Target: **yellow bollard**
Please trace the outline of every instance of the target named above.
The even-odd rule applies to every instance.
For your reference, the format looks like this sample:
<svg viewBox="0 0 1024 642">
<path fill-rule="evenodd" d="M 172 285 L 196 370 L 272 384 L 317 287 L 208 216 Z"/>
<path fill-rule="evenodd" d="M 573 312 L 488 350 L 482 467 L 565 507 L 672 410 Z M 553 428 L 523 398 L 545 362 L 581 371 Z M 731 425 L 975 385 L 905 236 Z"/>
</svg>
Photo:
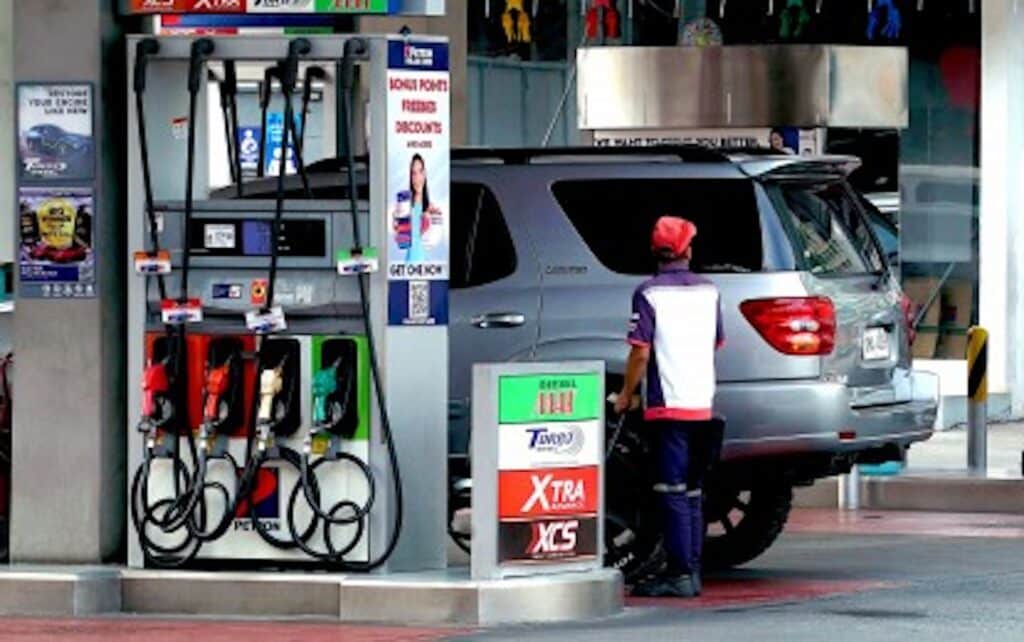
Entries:
<svg viewBox="0 0 1024 642">
<path fill-rule="evenodd" d="M 987 373 L 987 360 L 988 332 L 980 327 L 972 327 L 968 332 L 967 361 L 968 365 L 967 460 L 969 474 L 984 476 L 987 472 L 987 400 L 988 396 Z"/>
</svg>

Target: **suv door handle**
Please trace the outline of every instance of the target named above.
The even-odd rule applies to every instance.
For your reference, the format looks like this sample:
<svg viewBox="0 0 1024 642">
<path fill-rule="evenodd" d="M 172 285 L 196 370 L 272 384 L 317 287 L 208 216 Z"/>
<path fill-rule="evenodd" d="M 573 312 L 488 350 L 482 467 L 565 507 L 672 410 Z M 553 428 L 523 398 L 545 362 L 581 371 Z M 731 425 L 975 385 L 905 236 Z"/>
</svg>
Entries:
<svg viewBox="0 0 1024 642">
<path fill-rule="evenodd" d="M 504 312 L 500 313 L 492 313 L 475 316 L 470 321 L 475 327 L 483 329 L 498 328 L 511 328 L 523 326 L 526 320 L 523 314 L 511 312 Z"/>
</svg>

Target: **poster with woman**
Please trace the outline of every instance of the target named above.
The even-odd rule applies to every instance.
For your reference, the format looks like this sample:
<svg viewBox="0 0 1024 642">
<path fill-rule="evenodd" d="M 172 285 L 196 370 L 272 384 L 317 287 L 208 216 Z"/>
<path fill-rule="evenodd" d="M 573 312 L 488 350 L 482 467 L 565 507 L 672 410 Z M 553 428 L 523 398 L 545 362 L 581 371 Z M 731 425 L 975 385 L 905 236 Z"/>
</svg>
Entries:
<svg viewBox="0 0 1024 642">
<path fill-rule="evenodd" d="M 393 325 L 443 325 L 447 323 L 447 300 L 450 226 L 449 195 L 450 191 L 449 94 L 448 51 L 443 43 L 390 42 L 388 82 L 388 167 L 387 212 L 388 222 L 387 263 L 389 282 L 389 322 Z"/>
</svg>

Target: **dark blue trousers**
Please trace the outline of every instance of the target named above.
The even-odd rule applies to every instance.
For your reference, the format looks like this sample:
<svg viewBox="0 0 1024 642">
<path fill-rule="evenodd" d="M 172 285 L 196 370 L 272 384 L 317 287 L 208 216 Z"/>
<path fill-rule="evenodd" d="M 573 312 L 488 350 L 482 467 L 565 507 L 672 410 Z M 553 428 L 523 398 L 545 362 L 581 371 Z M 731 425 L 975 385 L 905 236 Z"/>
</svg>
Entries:
<svg viewBox="0 0 1024 642">
<path fill-rule="evenodd" d="M 704 478 L 707 468 L 707 451 L 709 426 L 707 422 L 657 421 L 650 423 L 650 429 L 656 431 L 655 442 L 658 448 L 657 457 L 658 470 L 654 490 L 658 495 L 663 508 L 664 542 L 670 572 L 676 574 L 699 573 L 705 530 L 703 511 L 703 490 Z"/>
</svg>

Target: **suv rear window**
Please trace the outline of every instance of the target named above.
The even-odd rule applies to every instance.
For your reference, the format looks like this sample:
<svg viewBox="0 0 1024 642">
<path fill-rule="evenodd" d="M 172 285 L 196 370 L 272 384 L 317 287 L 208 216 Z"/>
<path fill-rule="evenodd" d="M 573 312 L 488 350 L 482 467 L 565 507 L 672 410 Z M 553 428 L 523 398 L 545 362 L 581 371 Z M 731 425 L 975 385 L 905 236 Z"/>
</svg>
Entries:
<svg viewBox="0 0 1024 642">
<path fill-rule="evenodd" d="M 556 182 L 552 188 L 553 194 L 580 235 L 600 262 L 609 269 L 622 274 L 641 275 L 653 273 L 657 266 L 650 250 L 650 235 L 657 218 L 664 215 L 680 216 L 693 221 L 699 230 L 694 246 L 693 268 L 698 272 L 755 272 L 763 269 L 763 252 L 760 220 L 752 181 L 742 179 L 608 179 L 604 180 L 575 180 Z"/>
<path fill-rule="evenodd" d="M 815 274 L 860 274 L 882 270 L 884 265 L 873 236 L 865 222 L 863 213 L 843 180 L 826 179 L 813 181 L 803 180 L 770 182 L 766 184 L 768 194 L 787 227 L 793 232 L 805 269 Z"/>
</svg>

